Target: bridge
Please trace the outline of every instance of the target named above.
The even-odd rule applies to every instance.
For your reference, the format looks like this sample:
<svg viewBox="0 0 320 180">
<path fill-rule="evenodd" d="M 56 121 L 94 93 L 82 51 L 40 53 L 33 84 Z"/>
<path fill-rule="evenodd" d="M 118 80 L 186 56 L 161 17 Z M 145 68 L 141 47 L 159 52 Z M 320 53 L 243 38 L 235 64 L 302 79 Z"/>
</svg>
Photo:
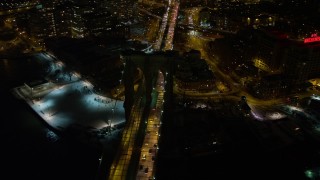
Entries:
<svg viewBox="0 0 320 180">
<path fill-rule="evenodd" d="M 127 123 L 124 129 L 119 147 L 118 152 L 109 170 L 109 174 L 108 179 L 112 180 L 133 179 L 148 179 L 154 177 L 154 161 L 155 163 L 158 147 L 158 140 L 160 135 L 161 121 L 162 114 L 169 105 L 171 100 L 170 96 L 173 92 L 173 79 L 172 75 L 173 67 L 173 60 L 178 54 L 171 52 L 159 52 L 151 54 L 147 54 L 135 51 L 125 52 L 122 55 L 124 59 L 125 68 L 123 76 L 123 80 L 125 88 L 125 99 L 124 106 Z M 134 91 L 134 83 L 135 79 L 133 75 L 136 69 L 143 73 L 143 75 L 139 85 L 138 90 Z"/>
<path fill-rule="evenodd" d="M 172 45 L 175 26 L 179 7 L 179 3 L 174 1 L 169 1 L 162 19 L 156 42 L 151 46 L 148 47 L 141 52 L 123 52 L 122 56 L 125 64 L 125 68 L 123 76 L 125 99 L 124 105 L 125 111 L 125 115 L 127 122 L 123 132 L 118 151 L 108 172 L 108 179 L 113 180 L 136 179 L 145 180 L 153 179 L 155 174 L 155 163 L 157 156 L 158 148 L 158 142 L 160 134 L 161 122 L 162 113 L 168 109 L 171 104 L 171 97 L 173 93 L 173 79 L 172 75 L 174 58 L 179 55 L 172 51 Z M 134 73 L 137 69 L 143 74 L 137 91 L 134 88 Z M 150 11 L 143 11 L 149 15 Z M 149 54 L 154 49 L 156 52 Z M 150 1 L 153 6 L 155 3 Z"/>
</svg>

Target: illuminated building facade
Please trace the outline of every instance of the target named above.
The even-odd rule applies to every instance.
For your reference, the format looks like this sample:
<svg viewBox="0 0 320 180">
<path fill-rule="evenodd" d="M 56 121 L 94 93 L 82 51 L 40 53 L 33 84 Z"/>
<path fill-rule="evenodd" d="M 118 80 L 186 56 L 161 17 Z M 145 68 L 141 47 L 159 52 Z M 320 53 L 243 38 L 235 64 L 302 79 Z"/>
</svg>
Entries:
<svg viewBox="0 0 320 180">
<path fill-rule="evenodd" d="M 95 8 L 93 5 L 95 4 L 91 1 L 86 1 L 82 0 L 76 1 L 78 0 L 73 0 L 72 3 L 72 8 L 71 27 L 71 37 L 76 38 L 82 38 L 89 34 L 85 31 L 87 30 L 85 24 L 86 24 L 86 20 L 85 16 L 95 11 L 94 7 Z"/>
<path fill-rule="evenodd" d="M 266 14 L 260 14 L 258 15 L 253 17 L 249 17 L 245 18 L 245 20 L 243 21 L 245 21 L 247 25 L 253 26 L 255 28 L 261 27 L 264 26 L 264 27 L 273 26 L 271 27 L 275 26 L 276 18 L 274 16 Z"/>
<path fill-rule="evenodd" d="M 264 71 L 271 72 L 277 71 L 281 69 L 281 65 L 283 64 L 283 58 L 285 50 L 289 45 L 290 43 L 288 39 L 286 34 L 276 31 L 256 31 L 255 36 L 257 40 L 257 44 L 256 48 L 257 52 L 256 56 L 253 60 L 255 66 Z"/>
</svg>

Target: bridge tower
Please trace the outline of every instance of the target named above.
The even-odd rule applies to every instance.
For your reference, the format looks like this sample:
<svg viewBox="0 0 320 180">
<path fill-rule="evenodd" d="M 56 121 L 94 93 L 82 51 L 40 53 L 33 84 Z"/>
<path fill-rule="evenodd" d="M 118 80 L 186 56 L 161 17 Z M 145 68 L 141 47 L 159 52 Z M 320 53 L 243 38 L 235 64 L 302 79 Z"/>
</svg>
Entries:
<svg viewBox="0 0 320 180">
<path fill-rule="evenodd" d="M 135 97 L 136 93 L 134 90 L 134 72 L 138 69 L 142 70 L 143 75 L 142 82 L 138 85 L 141 86 L 142 84 L 142 98 L 145 99 L 144 104 L 145 107 L 149 107 L 151 102 L 151 96 L 153 88 L 154 88 L 159 71 L 161 71 L 165 77 L 165 88 L 167 96 L 166 95 L 166 100 L 168 104 L 172 104 L 171 102 L 173 91 L 173 78 L 172 74 L 174 65 L 174 60 L 177 56 L 177 52 L 173 51 L 160 52 L 156 52 L 151 54 L 147 54 L 139 51 L 128 51 L 121 53 L 125 63 L 124 76 L 123 78 L 125 89 L 125 100 L 124 104 L 125 114 L 126 120 L 129 120 L 131 110 L 135 101 Z"/>
</svg>

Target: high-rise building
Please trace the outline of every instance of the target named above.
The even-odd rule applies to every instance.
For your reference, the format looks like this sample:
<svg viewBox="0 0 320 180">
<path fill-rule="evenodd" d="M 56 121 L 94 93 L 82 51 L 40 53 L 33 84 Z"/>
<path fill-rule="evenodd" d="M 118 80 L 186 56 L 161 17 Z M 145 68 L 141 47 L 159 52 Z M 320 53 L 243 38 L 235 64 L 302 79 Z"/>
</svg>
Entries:
<svg viewBox="0 0 320 180">
<path fill-rule="evenodd" d="M 56 35 L 58 36 L 62 36 L 71 37 L 71 20 L 73 13 L 71 3 L 67 2 L 60 2 L 56 4 L 55 8 L 54 15 L 56 30 Z"/>
<path fill-rule="evenodd" d="M 89 25 L 87 27 L 88 22 L 92 21 L 93 20 L 89 18 L 94 14 L 99 14 L 103 16 L 103 15 L 106 10 L 107 9 L 102 8 L 103 6 L 104 1 L 102 0 L 71 0 L 72 4 L 71 31 L 71 36 L 75 38 L 82 38 L 89 35 L 90 29 Z M 92 23 L 88 23 L 91 24 L 92 26 Z"/>
<path fill-rule="evenodd" d="M 86 35 L 85 18 L 84 19 L 85 14 L 88 14 L 93 12 L 93 7 L 89 6 L 91 5 L 91 1 L 84 1 L 80 0 L 80 1 L 73 0 L 72 2 L 72 6 L 71 25 L 70 23 L 71 31 L 71 37 L 76 38 L 82 38 Z"/>
</svg>

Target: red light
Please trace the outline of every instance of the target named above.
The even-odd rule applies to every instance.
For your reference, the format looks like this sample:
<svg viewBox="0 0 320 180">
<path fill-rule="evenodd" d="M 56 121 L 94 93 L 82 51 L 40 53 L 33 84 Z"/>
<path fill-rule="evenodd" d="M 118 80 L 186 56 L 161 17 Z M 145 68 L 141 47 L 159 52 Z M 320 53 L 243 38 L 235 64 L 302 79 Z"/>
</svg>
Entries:
<svg viewBox="0 0 320 180">
<path fill-rule="evenodd" d="M 316 35 L 318 34 L 312 34 L 310 38 L 306 38 L 304 39 L 304 43 L 307 43 L 316 42 L 320 41 L 320 37 L 318 36 Z"/>
</svg>

